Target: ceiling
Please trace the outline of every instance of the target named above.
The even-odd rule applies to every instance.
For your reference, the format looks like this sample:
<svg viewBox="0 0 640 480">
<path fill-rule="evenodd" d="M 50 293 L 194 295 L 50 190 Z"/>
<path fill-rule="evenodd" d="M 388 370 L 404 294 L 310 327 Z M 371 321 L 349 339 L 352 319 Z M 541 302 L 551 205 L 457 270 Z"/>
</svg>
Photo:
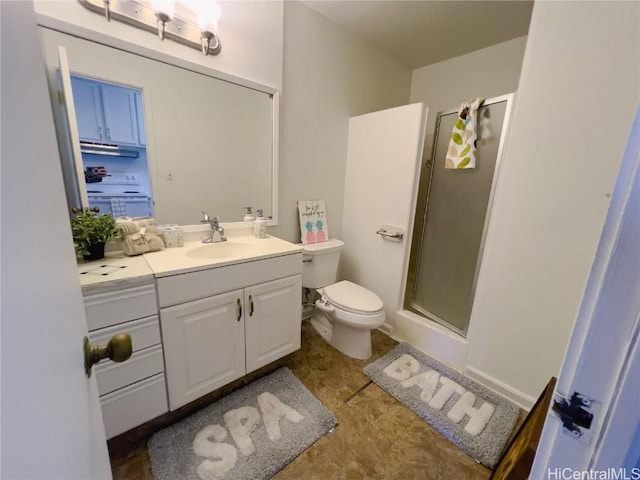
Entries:
<svg viewBox="0 0 640 480">
<path fill-rule="evenodd" d="M 420 0 L 301 0 L 304 4 L 336 24 L 348 30 L 412 68 L 417 68 L 448 59 L 527 34 L 533 5 L 529 0 L 502 1 Z"/>
</svg>

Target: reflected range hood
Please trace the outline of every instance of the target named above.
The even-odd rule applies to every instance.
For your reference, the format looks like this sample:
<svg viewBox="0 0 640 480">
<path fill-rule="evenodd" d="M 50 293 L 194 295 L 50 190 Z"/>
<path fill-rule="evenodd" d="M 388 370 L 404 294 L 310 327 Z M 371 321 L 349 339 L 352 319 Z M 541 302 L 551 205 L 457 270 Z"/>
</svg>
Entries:
<svg viewBox="0 0 640 480">
<path fill-rule="evenodd" d="M 127 150 L 122 148 L 118 145 L 112 144 L 97 143 L 82 141 L 80 143 L 81 153 L 120 157 L 137 158 L 140 156 L 139 152 L 132 150 Z"/>
</svg>

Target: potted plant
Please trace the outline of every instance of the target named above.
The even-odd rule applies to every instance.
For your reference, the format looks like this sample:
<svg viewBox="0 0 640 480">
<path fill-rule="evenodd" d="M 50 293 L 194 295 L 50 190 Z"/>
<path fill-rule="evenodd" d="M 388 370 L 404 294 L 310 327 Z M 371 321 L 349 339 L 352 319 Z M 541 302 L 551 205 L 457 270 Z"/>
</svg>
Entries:
<svg viewBox="0 0 640 480">
<path fill-rule="evenodd" d="M 82 254 L 85 260 L 96 260 L 104 257 L 104 250 L 105 242 L 117 236 L 118 230 L 114 218 L 109 214 L 98 215 L 85 208 L 71 219 L 71 226 L 75 249 L 77 254 Z"/>
</svg>

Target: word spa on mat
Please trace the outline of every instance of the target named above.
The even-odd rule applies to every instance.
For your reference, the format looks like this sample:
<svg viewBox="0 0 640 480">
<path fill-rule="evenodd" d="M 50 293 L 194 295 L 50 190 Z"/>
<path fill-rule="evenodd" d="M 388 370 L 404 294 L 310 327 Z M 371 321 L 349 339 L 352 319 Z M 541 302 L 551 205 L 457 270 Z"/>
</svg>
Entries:
<svg viewBox="0 0 640 480">
<path fill-rule="evenodd" d="M 451 421 L 457 424 L 467 415 L 470 419 L 464 427 L 465 431 L 473 436 L 477 436 L 485 429 L 495 410 L 495 405 L 481 399 L 483 403 L 478 407 L 474 407 L 476 400 L 476 395 L 454 381 L 432 369 L 419 373 L 421 366 L 417 359 L 410 355 L 405 353 L 386 367 L 383 371 L 386 375 L 400 382 L 401 387 L 407 388 L 418 386 L 421 390 L 420 399 L 436 410 L 443 410 Z M 459 394 L 459 399 L 446 411 L 445 407 L 448 401 L 455 394 Z"/>
<path fill-rule="evenodd" d="M 149 440 L 148 448 L 154 480 L 264 480 L 270 478 L 321 437 L 337 425 L 337 419 L 295 376 L 288 368 L 283 367 L 231 393 L 181 421 L 158 432 Z"/>
<path fill-rule="evenodd" d="M 201 479 L 218 479 L 235 467 L 238 460 L 238 450 L 232 445 L 223 441 L 227 440 L 227 430 L 219 424 L 206 426 L 196 434 L 193 444 L 193 450 L 197 456 L 209 458 L 200 463 L 195 471 Z M 227 412 L 223 416 L 224 422 L 233 440 L 244 456 L 250 456 L 256 451 L 256 447 L 250 436 L 260 423 L 260 412 L 253 406 L 244 406 Z M 257 396 L 257 400 L 268 437 L 273 442 L 282 438 L 282 432 L 280 426 L 280 420 L 285 419 L 296 424 L 301 422 L 304 418 L 302 414 L 282 402 L 274 395 L 267 391 Z M 211 441 L 212 437 L 216 442 Z"/>
</svg>

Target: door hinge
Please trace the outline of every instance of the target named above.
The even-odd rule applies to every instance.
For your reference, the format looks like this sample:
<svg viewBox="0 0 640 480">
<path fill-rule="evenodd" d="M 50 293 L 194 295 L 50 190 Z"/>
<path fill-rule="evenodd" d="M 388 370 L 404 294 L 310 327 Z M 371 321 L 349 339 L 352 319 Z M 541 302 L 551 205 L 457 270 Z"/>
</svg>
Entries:
<svg viewBox="0 0 640 480">
<path fill-rule="evenodd" d="M 561 421 L 563 425 L 563 432 L 588 444 L 591 437 L 591 428 L 600 402 L 576 391 L 568 398 L 554 391 L 552 410 Z"/>
<path fill-rule="evenodd" d="M 63 91 L 59 90 L 58 93 L 58 99 L 60 104 L 63 105 L 65 104 L 65 96 Z"/>
</svg>

